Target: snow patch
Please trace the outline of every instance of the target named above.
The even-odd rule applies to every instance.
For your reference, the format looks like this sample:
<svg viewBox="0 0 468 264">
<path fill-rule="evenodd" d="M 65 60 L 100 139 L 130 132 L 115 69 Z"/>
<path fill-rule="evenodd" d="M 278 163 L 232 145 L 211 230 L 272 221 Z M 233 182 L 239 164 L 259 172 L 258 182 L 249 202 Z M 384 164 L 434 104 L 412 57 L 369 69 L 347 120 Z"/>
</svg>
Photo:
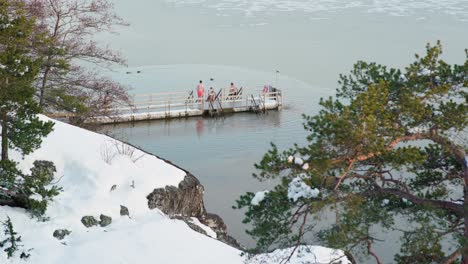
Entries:
<svg viewBox="0 0 468 264">
<path fill-rule="evenodd" d="M 267 190 L 263 191 L 257 192 L 251 201 L 251 204 L 255 206 L 259 205 L 261 201 L 263 201 L 264 200 L 267 193 L 270 193 L 268 192 L 270 191 Z"/>
<path fill-rule="evenodd" d="M 288 264 L 312 264 L 331 263 L 352 264 L 346 257 L 342 250 L 335 250 L 323 247 L 317 246 L 304 245 L 298 247 L 292 256 Z M 245 262 L 251 264 L 259 264 L 282 263 L 290 256 L 294 248 L 288 248 L 286 249 L 278 249 L 270 253 L 258 255 Z"/>
<path fill-rule="evenodd" d="M 294 163 L 297 165 L 301 166 L 304 162 L 301 158 L 295 157 L 294 159 Z"/>
<path fill-rule="evenodd" d="M 391 202 L 387 199 L 383 199 L 385 200 L 382 200 L 381 206 L 384 207 L 390 203 Z"/>
<path fill-rule="evenodd" d="M 318 196 L 320 192 L 317 188 L 312 189 L 312 188 L 305 183 L 300 176 L 298 176 L 291 181 L 288 187 L 288 198 L 294 201 L 295 203 L 298 199 L 303 198 L 314 198 Z"/>
<path fill-rule="evenodd" d="M 304 163 L 303 159 L 299 158 L 300 157 L 289 156 L 287 160 L 289 164 L 290 163 L 293 163 L 300 166 L 304 164 Z"/>
<path fill-rule="evenodd" d="M 204 230 L 207 234 L 209 236 L 215 239 L 217 238 L 217 234 L 209 227 L 201 223 L 198 218 L 193 217 L 189 218 L 191 219 L 192 223 L 198 226 Z"/>
</svg>

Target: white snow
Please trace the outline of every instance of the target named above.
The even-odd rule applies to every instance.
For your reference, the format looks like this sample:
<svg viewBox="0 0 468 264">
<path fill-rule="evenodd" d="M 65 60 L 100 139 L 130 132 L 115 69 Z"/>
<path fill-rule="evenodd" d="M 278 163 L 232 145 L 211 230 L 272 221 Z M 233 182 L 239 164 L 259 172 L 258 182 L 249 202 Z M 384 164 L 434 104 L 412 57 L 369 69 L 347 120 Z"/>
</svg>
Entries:
<svg viewBox="0 0 468 264">
<path fill-rule="evenodd" d="M 313 189 L 304 182 L 300 176 L 298 176 L 291 181 L 288 187 L 288 198 L 294 201 L 295 203 L 298 199 L 303 198 L 314 198 L 318 196 L 320 191 L 316 188 Z"/>
<path fill-rule="evenodd" d="M 295 157 L 294 160 L 295 164 L 301 166 L 304 162 L 301 158 Z"/>
<path fill-rule="evenodd" d="M 212 238 L 217 236 L 211 229 L 203 225 L 196 219 L 191 220 L 204 229 L 211 238 L 189 228 L 183 221 L 171 219 L 160 211 L 148 209 L 146 196 L 156 188 L 172 185 L 176 186 L 185 177 L 185 172 L 152 155 L 144 153 L 127 145 L 108 137 L 59 122 L 55 122 L 54 131 L 45 138 L 41 148 L 22 160 L 18 152 L 11 151 L 11 157 L 19 162 L 20 169 L 27 173 L 36 159 L 52 160 L 58 169 L 54 180 L 64 191 L 49 205 L 46 215 L 50 220 L 43 222 L 33 218 L 23 209 L 0 206 L 0 221 L 4 221 L 8 215 L 12 220 L 15 229 L 22 238 L 23 250 L 32 249 L 27 263 L 19 258 L 20 251 L 12 259 L 7 259 L 6 255 L 0 250 L 0 263 L 12 264 L 21 263 L 47 264 L 118 263 L 231 263 L 242 264 L 245 260 L 240 251 Z M 80 221 L 83 216 L 90 215 L 98 218 L 101 213 L 112 217 L 112 223 L 104 228 L 97 226 L 87 229 Z M 52 236 L 55 229 L 69 229 L 72 233 L 60 241 Z M 330 255 L 331 249 L 315 247 L 313 252 L 325 257 Z M 131 217 L 120 217 L 120 204 L 128 207 Z M 42 120 L 50 120 L 42 116 Z M 135 188 L 131 187 L 134 182 Z"/>
<path fill-rule="evenodd" d="M 432 74 L 432 71 L 426 68 L 423 68 L 419 73 L 420 76 L 428 76 Z"/>
<path fill-rule="evenodd" d="M 261 201 L 263 201 L 265 199 L 265 195 L 270 192 L 268 190 L 264 190 L 264 191 L 257 192 L 251 201 L 251 204 L 257 206 L 255 205 L 259 205 Z"/>
<path fill-rule="evenodd" d="M 309 164 L 308 163 L 304 163 L 304 165 L 302 167 L 303 170 L 308 170 L 309 168 Z"/>
<path fill-rule="evenodd" d="M 193 224 L 195 224 L 204 230 L 207 234 L 209 236 L 216 239 L 217 238 L 217 234 L 209 227 L 203 224 L 199 221 L 200 220 L 194 217 L 192 217 L 190 218 Z"/>
<path fill-rule="evenodd" d="M 287 163 L 293 163 L 300 166 L 304 164 L 304 163 L 303 159 L 299 158 L 300 157 L 289 156 L 287 161 L 289 162 Z"/>
<path fill-rule="evenodd" d="M 408 129 L 408 132 L 413 134 L 420 133 L 425 133 L 429 131 L 429 127 L 425 126 L 420 126 L 416 127 L 413 127 Z"/>
<path fill-rule="evenodd" d="M 54 130 L 44 141 L 41 148 L 22 160 L 18 153 L 12 152 L 12 158 L 20 162 L 20 168 L 27 173 L 35 159 L 52 160 L 57 168 L 55 179 L 64 190 L 49 207 L 46 214 L 51 220 L 44 222 L 33 219 L 24 210 L 5 206 L 0 207 L 0 221 L 4 221 L 7 216 L 11 217 L 16 231 L 22 236 L 23 250 L 32 249 L 30 258 L 27 263 L 44 264 L 65 263 L 70 264 L 91 263 L 219 263 L 220 258 L 225 263 L 242 263 L 241 251 L 192 230 L 182 221 L 170 219 L 158 210 L 152 210 L 148 208 L 146 196 L 156 188 L 172 185 L 176 186 L 185 177 L 185 172 L 151 155 L 146 154 L 138 150 L 134 150 L 133 155 L 141 158 L 134 163 L 131 156 L 117 153 L 116 146 L 121 143 L 103 135 L 91 132 L 59 122 L 55 122 Z M 83 216 L 88 215 L 98 217 L 101 213 L 112 217 L 112 224 L 104 228 L 98 226 L 87 229 L 80 221 Z M 52 236 L 53 230 L 65 228 L 73 232 L 61 242 Z M 17 257 L 12 259 L 6 259 L 6 254 L 0 251 L 0 263 L 26 263 Z M 109 165 L 105 160 L 102 150 L 103 148 L 116 155 Z M 120 217 L 120 204 L 128 207 L 132 218 Z M 115 190 L 109 191 L 113 185 L 117 186 Z M 135 181 L 135 189 L 129 186 Z"/>
<path fill-rule="evenodd" d="M 42 196 L 36 193 L 35 193 L 29 197 L 32 199 L 38 201 L 42 201 Z"/>
<path fill-rule="evenodd" d="M 298 264 L 329 263 L 333 261 L 332 263 L 350 264 L 351 262 L 344 256 L 344 252 L 341 250 L 335 250 L 323 247 L 317 246 L 311 246 L 306 245 L 302 246 L 299 246 L 296 250 L 288 263 L 289 264 Z M 267 254 L 262 254 L 254 257 L 247 261 L 248 264 L 266 264 L 283 263 L 285 259 L 289 257 L 293 249 L 294 248 L 287 248 L 289 249 L 277 250 Z"/>
<path fill-rule="evenodd" d="M 382 203 L 381 206 L 383 207 L 389 204 L 390 201 L 388 199 L 384 199 L 383 201 L 382 199 Z"/>
</svg>

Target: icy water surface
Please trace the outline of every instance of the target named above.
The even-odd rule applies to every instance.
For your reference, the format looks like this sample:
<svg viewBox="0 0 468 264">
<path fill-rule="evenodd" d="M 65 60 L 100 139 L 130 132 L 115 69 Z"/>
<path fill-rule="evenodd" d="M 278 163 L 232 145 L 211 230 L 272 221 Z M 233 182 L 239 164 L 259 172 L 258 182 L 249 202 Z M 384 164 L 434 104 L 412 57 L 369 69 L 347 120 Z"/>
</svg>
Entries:
<svg viewBox="0 0 468 264">
<path fill-rule="evenodd" d="M 223 217 L 232 235 L 248 247 L 254 244 L 244 232 L 245 227 L 241 222 L 243 213 L 230 209 L 238 196 L 244 192 L 268 189 L 272 183 L 259 183 L 252 178 L 253 166 L 267 150 L 272 140 L 282 148 L 290 146 L 295 142 L 303 143 L 306 134 L 302 127 L 301 113 L 312 114 L 317 111 L 317 103 L 320 97 L 334 94 L 339 73 L 348 73 L 357 60 L 374 61 L 396 67 L 404 66 L 412 61 L 414 53 L 422 53 L 426 43 L 441 40 L 445 47 L 444 58 L 452 63 L 461 63 L 464 58 L 463 50 L 468 47 L 468 1 L 458 0 L 427 1 L 373 0 L 350 1 L 342 0 L 158 0 L 115 0 L 117 12 L 131 22 L 131 27 L 119 30 L 120 35 L 102 37 L 113 47 L 121 50 L 127 57 L 130 68 L 115 72 L 112 77 L 134 87 L 135 93 L 194 89 L 199 79 L 209 83 L 209 78 L 214 78 L 213 86 L 220 88 L 233 81 L 240 86 L 259 87 L 266 83 L 277 84 L 284 91 L 286 107 L 281 111 L 271 111 L 268 115 L 238 114 L 221 119 L 190 118 L 181 120 L 145 122 L 106 128 L 116 135 L 151 152 L 171 160 L 195 174 L 205 187 L 206 209 Z M 396 249 L 391 244 L 381 243 L 375 250 L 390 264 Z"/>
</svg>

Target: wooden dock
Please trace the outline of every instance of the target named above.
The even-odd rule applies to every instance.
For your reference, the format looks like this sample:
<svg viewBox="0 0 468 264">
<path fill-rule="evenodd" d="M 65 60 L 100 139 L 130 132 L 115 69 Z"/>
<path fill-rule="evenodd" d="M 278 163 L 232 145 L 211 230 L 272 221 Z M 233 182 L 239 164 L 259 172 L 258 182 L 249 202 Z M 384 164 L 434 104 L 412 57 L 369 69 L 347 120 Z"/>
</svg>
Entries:
<svg viewBox="0 0 468 264">
<path fill-rule="evenodd" d="M 260 90 L 248 90 L 240 88 L 238 94 L 234 95 L 229 94 L 229 88 L 218 90 L 213 101 L 209 101 L 206 89 L 203 100 L 197 98 L 193 91 L 179 92 L 173 92 L 146 94 L 138 94 L 133 96 L 131 106 L 127 107 L 117 107 L 111 108 L 112 115 L 92 118 L 89 122 L 100 124 L 119 123 L 150 120 L 177 118 L 181 118 L 193 116 L 205 116 L 218 117 L 228 113 L 247 112 L 255 112 L 259 113 L 274 109 L 281 109 L 283 102 L 283 95 L 281 90 L 273 87 L 269 87 L 268 91 Z"/>
</svg>

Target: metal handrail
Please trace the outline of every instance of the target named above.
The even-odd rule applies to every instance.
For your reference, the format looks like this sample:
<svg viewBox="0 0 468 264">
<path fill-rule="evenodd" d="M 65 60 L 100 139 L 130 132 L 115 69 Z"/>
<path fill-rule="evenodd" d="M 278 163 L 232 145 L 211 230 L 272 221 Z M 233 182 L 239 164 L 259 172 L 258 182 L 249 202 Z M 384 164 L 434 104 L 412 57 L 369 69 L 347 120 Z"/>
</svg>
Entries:
<svg viewBox="0 0 468 264">
<path fill-rule="evenodd" d="M 123 112 L 152 111 L 160 110 L 166 112 L 171 111 L 171 109 L 179 109 L 199 108 L 204 109 L 205 105 L 206 96 L 201 100 L 195 97 L 193 91 L 186 92 L 169 92 L 159 93 L 139 94 L 132 96 L 132 107 L 116 107 L 115 110 Z M 216 96 L 219 106 L 222 109 L 224 105 L 229 103 L 234 104 L 243 104 L 245 101 L 245 106 L 249 105 L 249 101 L 253 100 L 255 107 L 266 109 L 266 102 L 270 100 L 277 100 L 278 105 L 282 105 L 282 94 L 280 90 L 270 91 L 264 94 L 262 90 L 255 89 L 253 94 L 248 92 L 251 91 L 242 87 L 236 95 L 229 95 L 229 88 L 220 89 Z"/>
</svg>

